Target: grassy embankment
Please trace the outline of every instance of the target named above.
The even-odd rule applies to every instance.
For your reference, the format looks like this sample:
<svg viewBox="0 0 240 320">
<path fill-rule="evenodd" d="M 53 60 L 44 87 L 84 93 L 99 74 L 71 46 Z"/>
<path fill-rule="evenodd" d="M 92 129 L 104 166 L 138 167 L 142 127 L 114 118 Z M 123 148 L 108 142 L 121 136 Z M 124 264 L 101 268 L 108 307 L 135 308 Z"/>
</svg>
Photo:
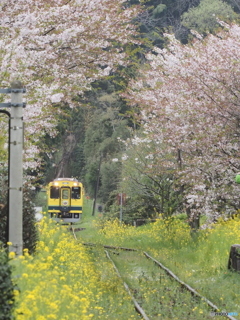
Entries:
<svg viewBox="0 0 240 320">
<path fill-rule="evenodd" d="M 231 220 L 214 225 L 212 229 L 202 230 L 191 236 L 186 222 L 177 219 L 166 221 L 160 220 L 158 223 L 150 224 L 137 228 L 120 226 L 116 221 L 112 223 L 105 222 L 100 218 L 96 219 L 95 224 L 97 231 L 89 225 L 93 217 L 85 216 L 81 224 L 86 226 L 86 230 L 79 232 L 78 236 L 81 241 L 100 243 L 104 244 L 136 248 L 149 252 L 153 256 L 169 268 L 181 279 L 193 287 L 202 295 L 206 297 L 222 310 L 229 312 L 237 312 L 240 316 L 240 293 L 239 289 L 240 279 L 240 275 L 227 269 L 230 248 L 232 244 L 240 243 L 240 219 L 236 218 Z"/>
<path fill-rule="evenodd" d="M 25 256 L 13 259 L 12 263 L 15 267 L 15 277 L 21 292 L 16 291 L 17 306 L 16 311 L 17 320 L 24 320 L 67 319 L 72 320 L 83 319 L 115 319 L 119 320 L 138 319 L 120 281 L 115 274 L 110 263 L 105 258 L 102 249 L 97 250 L 85 247 L 75 242 L 64 226 L 57 226 L 46 218 L 38 225 L 41 237 L 36 256 L 30 257 L 25 251 Z M 200 231 L 194 238 L 191 238 L 187 224 L 177 219 L 172 221 L 160 221 L 137 228 L 118 225 L 117 221 L 111 222 L 105 222 L 97 213 L 95 217 L 91 217 L 91 201 L 86 201 L 83 219 L 77 227 L 87 228 L 76 233 L 80 242 L 92 242 L 96 243 L 137 248 L 148 252 L 172 270 L 176 275 L 199 291 L 222 310 L 240 313 L 239 296 L 239 274 L 228 271 L 227 266 L 230 245 L 240 242 L 240 220 L 234 220 L 217 225 L 211 230 Z M 186 311 L 189 319 L 207 319 L 200 307 L 189 311 L 188 302 L 185 298 L 184 302 L 179 307 L 179 314 L 172 315 L 171 319 L 183 319 L 186 305 Z M 160 297 L 163 305 L 171 308 L 172 300 L 167 293 Z M 162 307 L 163 313 L 157 313 L 155 319 L 170 319 Z M 155 286 L 154 280 L 152 289 L 147 291 L 149 304 L 154 296 L 153 291 Z M 138 283 L 143 284 L 141 276 L 137 276 Z M 126 272 L 128 267 L 124 267 Z"/>
</svg>

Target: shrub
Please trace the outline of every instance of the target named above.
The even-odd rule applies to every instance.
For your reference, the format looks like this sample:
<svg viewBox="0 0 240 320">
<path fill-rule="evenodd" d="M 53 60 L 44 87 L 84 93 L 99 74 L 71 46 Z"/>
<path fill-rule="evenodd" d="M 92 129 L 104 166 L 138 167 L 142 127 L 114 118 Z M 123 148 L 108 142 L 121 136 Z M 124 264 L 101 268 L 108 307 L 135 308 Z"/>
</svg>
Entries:
<svg viewBox="0 0 240 320">
<path fill-rule="evenodd" d="M 23 194 L 23 248 L 27 248 L 29 251 L 29 253 L 33 253 L 35 251 L 36 243 L 38 238 L 36 226 L 35 216 L 34 205 L 32 201 L 32 196 L 29 190 L 25 187 Z M 7 244 L 8 238 L 8 231 L 7 218 L 8 214 L 7 197 L 7 192 L 5 189 L 5 197 L 3 192 L 1 196 L 2 203 L 0 207 L 0 241 Z"/>
<path fill-rule="evenodd" d="M 6 320 L 13 319 L 12 315 L 12 311 L 14 304 L 14 286 L 11 279 L 11 267 L 8 263 L 8 257 L 6 252 L 1 245 L 0 250 L 0 320 Z"/>
<path fill-rule="evenodd" d="M 23 248 L 26 249 L 26 247 L 31 255 L 35 250 L 36 246 L 36 245 L 38 238 L 38 232 L 36 226 L 34 204 L 31 199 L 32 197 L 30 192 L 26 190 L 24 191 L 23 202 Z"/>
</svg>

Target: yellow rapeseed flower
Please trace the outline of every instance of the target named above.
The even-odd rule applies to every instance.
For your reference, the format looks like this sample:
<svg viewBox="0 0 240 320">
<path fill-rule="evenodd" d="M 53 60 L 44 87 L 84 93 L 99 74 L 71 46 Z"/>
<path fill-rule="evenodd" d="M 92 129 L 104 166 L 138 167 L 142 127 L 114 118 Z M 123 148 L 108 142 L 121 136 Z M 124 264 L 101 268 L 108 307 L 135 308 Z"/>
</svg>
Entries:
<svg viewBox="0 0 240 320">
<path fill-rule="evenodd" d="M 9 259 L 14 259 L 16 255 L 16 253 L 12 251 L 10 252 L 9 253 Z"/>
<path fill-rule="evenodd" d="M 19 290 L 14 289 L 13 292 L 13 293 L 16 298 L 19 294 Z"/>
</svg>

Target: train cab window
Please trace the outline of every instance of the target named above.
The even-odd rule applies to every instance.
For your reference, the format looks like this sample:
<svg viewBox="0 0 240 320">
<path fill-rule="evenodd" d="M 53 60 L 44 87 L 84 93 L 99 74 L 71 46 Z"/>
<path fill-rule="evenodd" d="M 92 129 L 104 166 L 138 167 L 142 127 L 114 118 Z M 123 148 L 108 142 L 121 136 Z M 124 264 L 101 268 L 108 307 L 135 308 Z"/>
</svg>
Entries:
<svg viewBox="0 0 240 320">
<path fill-rule="evenodd" d="M 53 199 L 59 199 L 59 187 L 51 186 L 50 189 L 50 198 Z"/>
<path fill-rule="evenodd" d="M 80 199 L 80 195 L 81 189 L 80 187 L 72 187 L 72 199 Z"/>
<path fill-rule="evenodd" d="M 62 199 L 69 199 L 69 190 L 67 189 L 62 189 Z"/>
</svg>

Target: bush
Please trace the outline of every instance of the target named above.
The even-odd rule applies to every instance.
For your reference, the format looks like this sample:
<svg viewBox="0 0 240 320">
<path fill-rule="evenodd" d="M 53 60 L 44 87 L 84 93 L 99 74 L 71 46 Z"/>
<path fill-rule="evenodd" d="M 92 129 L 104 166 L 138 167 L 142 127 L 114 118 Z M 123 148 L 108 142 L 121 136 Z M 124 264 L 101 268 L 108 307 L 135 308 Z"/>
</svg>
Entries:
<svg viewBox="0 0 240 320">
<path fill-rule="evenodd" d="M 5 245 L 8 240 L 8 232 L 7 219 L 8 211 L 7 204 L 2 204 L 0 208 L 0 242 L 5 243 Z M 6 203 L 5 200 L 4 203 Z"/>
<path fill-rule="evenodd" d="M 8 236 L 7 216 L 8 212 L 7 203 L 7 193 L 8 181 L 8 177 L 7 168 L 3 167 L 0 170 L 0 242 L 6 243 L 8 240 Z"/>
<path fill-rule="evenodd" d="M 29 253 L 33 253 L 35 250 L 36 244 L 38 237 L 36 226 L 35 216 L 34 205 L 31 199 L 33 198 L 30 192 L 25 188 L 23 194 L 23 248 L 27 248 L 29 251 Z M 7 219 L 8 213 L 7 200 L 7 196 L 5 191 L 5 197 L 2 196 L 2 205 L 0 208 L 0 241 L 6 244 L 8 240 L 8 232 Z"/>
<path fill-rule="evenodd" d="M 30 192 L 26 190 L 25 192 L 24 190 L 23 203 L 23 249 L 27 248 L 30 254 L 31 254 L 35 251 L 36 245 L 38 238 L 38 232 L 36 226 L 34 204 L 31 199 L 32 197 Z"/>
<path fill-rule="evenodd" d="M 0 251 L 0 320 L 6 320 L 13 319 L 12 312 L 12 311 L 14 304 L 14 286 L 11 279 L 11 267 L 8 263 L 8 257 L 6 252 L 1 246 Z"/>
</svg>

